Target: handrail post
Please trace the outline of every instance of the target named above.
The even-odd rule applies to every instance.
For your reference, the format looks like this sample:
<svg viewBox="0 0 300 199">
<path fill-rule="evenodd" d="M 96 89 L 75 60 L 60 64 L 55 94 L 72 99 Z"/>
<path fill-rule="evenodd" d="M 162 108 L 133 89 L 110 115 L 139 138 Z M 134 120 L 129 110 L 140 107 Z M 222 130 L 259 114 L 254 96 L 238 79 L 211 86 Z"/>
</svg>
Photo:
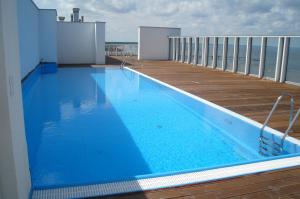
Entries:
<svg viewBox="0 0 300 199">
<path fill-rule="evenodd" d="M 191 62 L 192 47 L 192 37 L 189 37 L 188 40 L 188 56 L 187 63 L 190 64 Z"/>
<path fill-rule="evenodd" d="M 181 53 L 181 60 L 179 60 L 183 63 L 184 63 L 185 57 L 185 52 L 186 38 L 184 37 L 182 38 Z"/>
<path fill-rule="evenodd" d="M 197 64 L 199 60 L 198 60 L 199 46 L 199 37 L 195 37 L 195 44 L 194 57 L 193 64 L 196 65 L 197 65 Z"/>
<path fill-rule="evenodd" d="M 213 57 L 212 68 L 216 68 L 217 64 L 217 59 L 218 45 L 218 37 L 214 37 L 213 53 Z"/>
<path fill-rule="evenodd" d="M 222 58 L 222 70 L 225 71 L 227 66 L 227 58 L 228 42 L 228 37 L 224 37 L 223 47 Z"/>
<path fill-rule="evenodd" d="M 250 71 L 251 56 L 252 48 L 252 37 L 248 37 L 247 40 L 247 45 L 246 54 L 245 69 L 245 75 L 249 75 Z"/>
<path fill-rule="evenodd" d="M 239 37 L 235 37 L 234 44 L 233 60 L 233 67 L 232 72 L 235 73 L 237 72 L 238 65 L 238 61 L 239 47 Z"/>
<path fill-rule="evenodd" d="M 265 60 L 266 49 L 267 39 L 266 37 L 262 37 L 261 42 L 260 56 L 259 71 L 258 77 L 261 78 L 264 76 Z"/>
<path fill-rule="evenodd" d="M 278 43 L 277 54 L 276 62 L 275 77 L 274 79 L 277 83 L 280 79 L 280 75 L 282 62 L 283 51 L 283 47 L 284 39 L 283 37 L 279 37 L 278 39 Z"/>
<path fill-rule="evenodd" d="M 289 47 L 290 39 L 289 37 L 285 37 L 284 40 L 283 54 L 282 58 L 281 73 L 280 79 L 280 83 L 282 83 L 286 81 L 287 68 L 288 60 Z"/>
</svg>

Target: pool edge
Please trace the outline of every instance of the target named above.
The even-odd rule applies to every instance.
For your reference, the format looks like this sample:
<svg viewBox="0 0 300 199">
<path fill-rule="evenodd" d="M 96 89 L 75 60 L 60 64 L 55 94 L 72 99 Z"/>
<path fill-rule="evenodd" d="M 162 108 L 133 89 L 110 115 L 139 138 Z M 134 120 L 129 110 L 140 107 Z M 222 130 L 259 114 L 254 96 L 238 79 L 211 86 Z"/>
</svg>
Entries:
<svg viewBox="0 0 300 199">
<path fill-rule="evenodd" d="M 164 188 L 168 188 L 213 181 L 226 179 L 246 175 L 270 171 L 293 167 L 300 165 L 300 157 L 293 157 L 289 158 L 285 158 L 267 161 L 234 166 L 188 173 L 166 176 L 119 182 L 111 183 L 87 185 L 70 187 L 47 189 L 37 190 L 33 190 L 32 197 L 33 199 L 54 198 L 77 198 L 86 197 L 103 196 L 126 193 L 159 189 Z"/>
</svg>

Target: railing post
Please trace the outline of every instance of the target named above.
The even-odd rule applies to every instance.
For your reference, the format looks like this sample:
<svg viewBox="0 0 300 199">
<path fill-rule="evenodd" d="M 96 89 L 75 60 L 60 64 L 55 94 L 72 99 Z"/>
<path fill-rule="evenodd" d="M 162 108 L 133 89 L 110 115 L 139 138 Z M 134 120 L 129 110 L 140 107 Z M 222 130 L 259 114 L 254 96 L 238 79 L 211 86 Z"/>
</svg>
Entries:
<svg viewBox="0 0 300 199">
<path fill-rule="evenodd" d="M 213 58 L 212 67 L 215 68 L 216 68 L 217 63 L 217 59 L 218 45 L 218 37 L 214 37 L 214 41 L 213 52 Z"/>
<path fill-rule="evenodd" d="M 195 42 L 194 57 L 193 64 L 196 65 L 197 65 L 198 61 L 199 46 L 199 37 L 197 37 L 195 38 Z"/>
<path fill-rule="evenodd" d="M 239 45 L 239 37 L 235 37 L 234 44 L 233 60 L 233 67 L 232 72 L 236 73 L 237 72 L 238 62 Z"/>
<path fill-rule="evenodd" d="M 169 54 L 168 59 L 171 60 L 172 60 L 172 38 L 169 37 Z"/>
<path fill-rule="evenodd" d="M 188 58 L 187 63 L 190 64 L 191 63 L 191 59 L 192 47 L 192 39 L 190 36 L 188 39 Z"/>
<path fill-rule="evenodd" d="M 289 47 L 290 39 L 289 37 L 285 37 L 284 40 L 283 52 L 282 61 L 281 70 L 280 83 L 282 83 L 286 81 L 287 68 L 288 60 Z"/>
<path fill-rule="evenodd" d="M 202 58 L 204 62 L 203 65 L 205 68 L 207 66 L 208 62 L 208 52 L 209 38 L 207 37 L 205 37 L 205 38 L 204 42 L 205 40 L 204 47 L 203 58 Z"/>
<path fill-rule="evenodd" d="M 178 36 L 176 39 L 176 61 L 179 61 L 180 45 L 180 39 Z"/>
<path fill-rule="evenodd" d="M 226 69 L 227 61 L 227 57 L 228 43 L 228 37 L 224 37 L 223 47 L 222 60 L 222 70 L 225 71 Z"/>
<path fill-rule="evenodd" d="M 278 40 L 278 44 L 277 55 L 276 64 L 275 77 L 274 79 L 277 83 L 280 79 L 281 67 L 282 63 L 283 49 L 284 39 L 283 37 L 279 37 Z"/>
<path fill-rule="evenodd" d="M 252 37 L 248 37 L 247 40 L 246 56 L 245 67 L 245 75 L 249 75 L 250 71 L 251 56 L 252 46 Z"/>
<path fill-rule="evenodd" d="M 184 63 L 185 57 L 185 51 L 186 39 L 184 36 L 182 39 L 182 44 L 181 48 L 182 46 L 181 53 L 181 62 Z"/>
<path fill-rule="evenodd" d="M 205 62 L 204 58 L 205 54 L 204 56 L 205 53 L 204 50 L 205 52 L 205 45 L 206 41 L 205 43 L 206 38 L 204 36 L 202 39 L 201 55 L 201 66 L 204 66 Z"/>
<path fill-rule="evenodd" d="M 265 63 L 265 59 L 266 49 L 267 39 L 266 37 L 262 37 L 261 43 L 260 56 L 259 71 L 258 77 L 261 78 L 263 77 L 264 73 Z"/>
</svg>

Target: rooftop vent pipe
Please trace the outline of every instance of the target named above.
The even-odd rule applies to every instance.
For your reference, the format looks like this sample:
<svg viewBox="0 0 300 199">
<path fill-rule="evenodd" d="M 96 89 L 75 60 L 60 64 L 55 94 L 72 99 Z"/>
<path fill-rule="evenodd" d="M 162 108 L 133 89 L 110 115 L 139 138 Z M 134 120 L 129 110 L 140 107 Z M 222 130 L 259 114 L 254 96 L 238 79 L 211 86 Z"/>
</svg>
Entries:
<svg viewBox="0 0 300 199">
<path fill-rule="evenodd" d="M 73 12 L 74 22 L 80 22 L 79 17 L 79 13 L 80 9 L 78 8 L 73 8 Z"/>
<path fill-rule="evenodd" d="M 65 19 L 65 17 L 64 16 L 60 16 L 58 17 L 59 21 L 64 21 Z"/>
</svg>

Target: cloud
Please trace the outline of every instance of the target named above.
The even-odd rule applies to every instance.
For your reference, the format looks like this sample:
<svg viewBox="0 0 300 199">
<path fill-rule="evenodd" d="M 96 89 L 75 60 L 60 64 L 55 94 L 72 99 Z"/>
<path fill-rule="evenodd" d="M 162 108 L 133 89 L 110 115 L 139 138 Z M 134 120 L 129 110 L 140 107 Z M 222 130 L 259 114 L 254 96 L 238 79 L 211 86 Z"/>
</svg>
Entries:
<svg viewBox="0 0 300 199">
<path fill-rule="evenodd" d="M 296 34 L 300 32 L 300 11 L 300 1 L 296 0 L 235 0 L 62 0 L 34 0 L 42 8 L 56 8 L 59 15 L 63 15 L 69 17 L 73 7 L 80 7 L 82 16 L 83 14 L 88 21 L 107 21 L 106 39 L 112 41 L 137 41 L 137 27 L 141 25 L 160 26 L 170 26 L 181 27 L 183 35 L 217 35 L 232 34 L 237 35 L 241 34 L 246 35 L 271 34 Z"/>
</svg>

